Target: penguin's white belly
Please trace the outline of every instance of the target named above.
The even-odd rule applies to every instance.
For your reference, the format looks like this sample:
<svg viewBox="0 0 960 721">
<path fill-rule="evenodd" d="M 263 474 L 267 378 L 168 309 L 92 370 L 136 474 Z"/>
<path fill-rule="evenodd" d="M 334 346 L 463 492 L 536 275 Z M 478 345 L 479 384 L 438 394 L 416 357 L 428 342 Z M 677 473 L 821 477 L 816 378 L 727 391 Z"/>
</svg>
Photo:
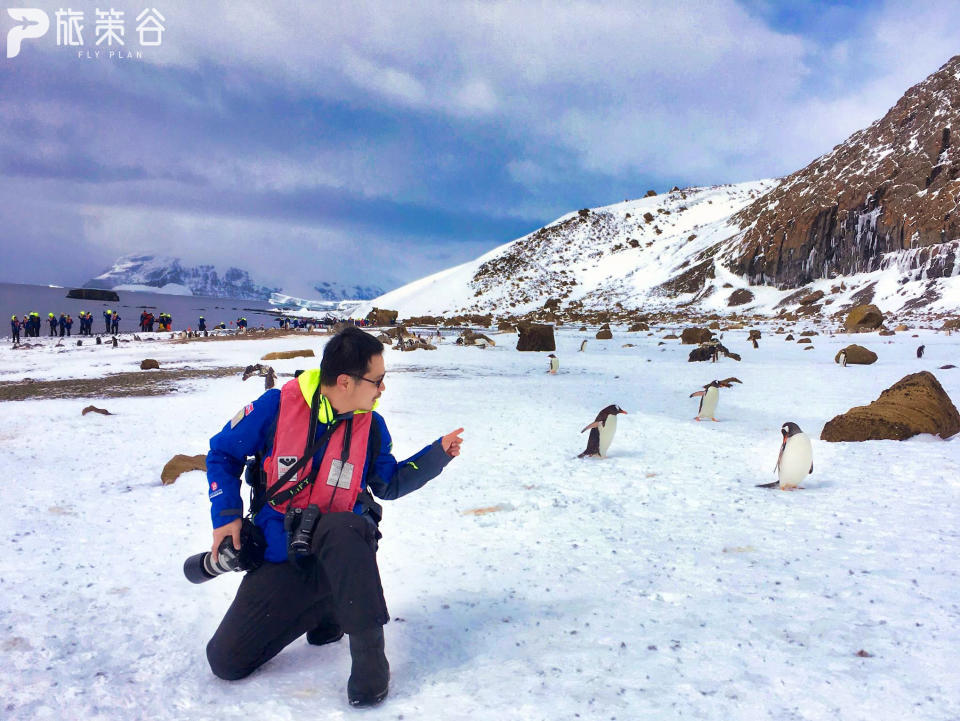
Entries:
<svg viewBox="0 0 960 721">
<path fill-rule="evenodd" d="M 698 415 L 701 417 L 714 417 L 719 398 L 719 392 L 717 388 L 711 385 L 705 392 L 705 394 L 702 398 L 701 408 Z"/>
<path fill-rule="evenodd" d="M 605 457 L 615 435 L 617 423 L 617 414 L 611 414 L 600 426 L 598 430 L 599 434 L 599 452 L 600 456 Z"/>
<path fill-rule="evenodd" d="M 795 487 L 809 474 L 812 461 L 812 447 L 810 439 L 805 433 L 800 433 L 788 438 L 781 457 L 778 472 L 780 487 Z"/>
</svg>

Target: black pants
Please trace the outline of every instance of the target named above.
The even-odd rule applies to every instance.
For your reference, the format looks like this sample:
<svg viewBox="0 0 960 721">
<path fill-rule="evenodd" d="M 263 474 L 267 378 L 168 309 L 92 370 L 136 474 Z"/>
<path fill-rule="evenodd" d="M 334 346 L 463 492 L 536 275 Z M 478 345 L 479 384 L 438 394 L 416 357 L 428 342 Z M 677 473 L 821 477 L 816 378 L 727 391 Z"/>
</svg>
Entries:
<svg viewBox="0 0 960 721">
<path fill-rule="evenodd" d="M 313 552 L 314 565 L 306 572 L 293 563 L 265 563 L 258 569 L 246 574 L 228 611 L 207 647 L 207 657 L 214 674 L 227 681 L 245 677 L 307 631 L 335 621 L 346 634 L 358 633 L 389 621 L 376 560 L 376 527 L 355 513 L 329 513 L 321 517 L 314 535 Z"/>
</svg>

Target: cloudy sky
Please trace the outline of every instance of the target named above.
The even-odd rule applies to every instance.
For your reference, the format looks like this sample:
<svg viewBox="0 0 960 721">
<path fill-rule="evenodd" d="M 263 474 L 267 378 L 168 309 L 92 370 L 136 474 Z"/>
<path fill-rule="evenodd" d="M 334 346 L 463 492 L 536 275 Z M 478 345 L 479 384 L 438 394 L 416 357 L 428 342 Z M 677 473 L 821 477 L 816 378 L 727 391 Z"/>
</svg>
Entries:
<svg viewBox="0 0 960 721">
<path fill-rule="evenodd" d="M 249 270 L 255 279 L 303 294 L 321 279 L 378 284 L 386 289 L 464 261 L 536 228 L 570 210 L 642 196 L 647 190 L 751 180 L 791 173 L 880 116 L 908 89 L 959 52 L 960 2 L 843 2 L 750 0 L 587 2 L 353 2 L 115 0 L 104 5 L 123 12 L 125 46 L 109 45 L 105 24 L 97 28 L 96 3 L 28 1 L 22 4 L 46 10 L 51 26 L 41 38 L 25 38 L 11 59 L 9 31 L 23 25 L 0 9 L 0 148 L 0 281 L 79 285 L 126 253 L 155 252 Z M 83 13 L 80 46 L 64 21 L 58 40 L 56 11 L 66 5 Z M 163 17 L 163 34 L 139 34 L 137 15 L 154 7 Z M 110 50 L 143 54 L 141 58 L 109 57 Z"/>
</svg>

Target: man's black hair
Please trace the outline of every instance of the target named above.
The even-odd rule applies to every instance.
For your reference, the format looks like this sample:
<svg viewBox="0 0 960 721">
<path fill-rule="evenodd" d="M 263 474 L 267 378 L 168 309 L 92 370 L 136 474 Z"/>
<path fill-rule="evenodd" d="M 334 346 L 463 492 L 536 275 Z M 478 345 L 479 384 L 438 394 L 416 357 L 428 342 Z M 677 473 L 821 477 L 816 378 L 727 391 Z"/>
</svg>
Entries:
<svg viewBox="0 0 960 721">
<path fill-rule="evenodd" d="M 335 335 L 325 346 L 320 364 L 322 384 L 333 386 L 340 374 L 361 376 L 366 373 L 371 357 L 383 354 L 384 346 L 378 339 L 355 326 L 348 326 Z"/>
</svg>

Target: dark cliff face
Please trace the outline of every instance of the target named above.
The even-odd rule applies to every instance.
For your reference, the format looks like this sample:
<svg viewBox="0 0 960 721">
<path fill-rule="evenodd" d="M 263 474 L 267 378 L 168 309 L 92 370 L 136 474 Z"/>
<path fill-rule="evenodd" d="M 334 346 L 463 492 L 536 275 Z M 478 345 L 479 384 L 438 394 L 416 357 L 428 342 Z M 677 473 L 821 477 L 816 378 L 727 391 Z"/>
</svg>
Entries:
<svg viewBox="0 0 960 721">
<path fill-rule="evenodd" d="M 954 275 L 955 242 L 960 239 L 960 102 L 960 54 L 922 82 L 910 89 L 886 115 L 803 169 L 785 178 L 782 184 L 735 216 L 742 230 L 727 247 L 724 264 L 735 273 L 746 276 L 750 284 L 766 284 L 795 289 L 815 279 L 875 270 L 896 262 L 917 277 L 938 277 Z M 901 259 L 881 256 L 892 251 L 906 251 Z"/>
</svg>

